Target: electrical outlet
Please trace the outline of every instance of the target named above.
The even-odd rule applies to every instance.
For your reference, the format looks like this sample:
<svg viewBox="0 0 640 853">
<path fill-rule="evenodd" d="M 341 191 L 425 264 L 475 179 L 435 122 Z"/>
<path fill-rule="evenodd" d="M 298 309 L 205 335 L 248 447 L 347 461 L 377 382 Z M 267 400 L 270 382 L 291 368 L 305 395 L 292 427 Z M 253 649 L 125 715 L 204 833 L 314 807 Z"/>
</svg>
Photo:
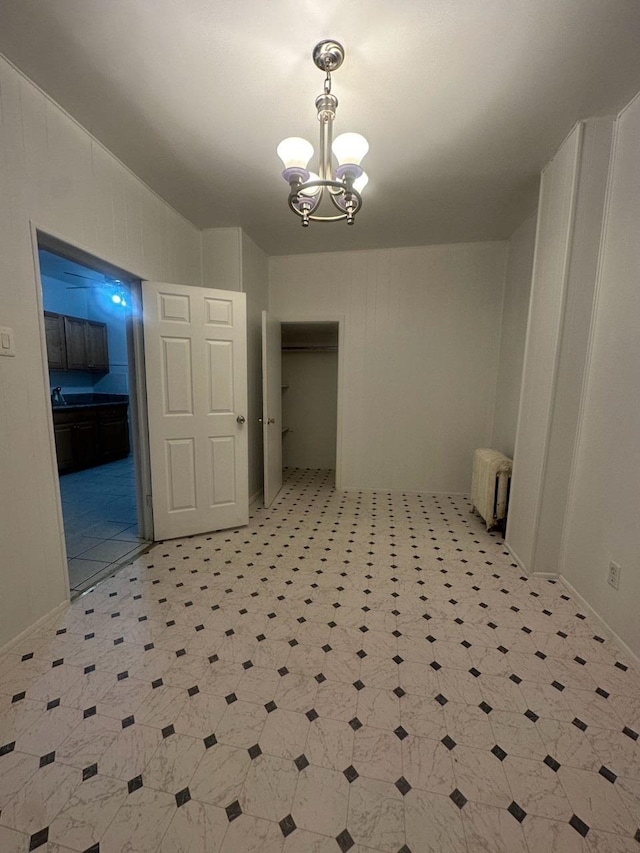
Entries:
<svg viewBox="0 0 640 853">
<path fill-rule="evenodd" d="M 621 568 L 618 564 L 613 561 L 610 561 L 607 581 L 610 586 L 617 590 L 619 587 Z"/>
</svg>

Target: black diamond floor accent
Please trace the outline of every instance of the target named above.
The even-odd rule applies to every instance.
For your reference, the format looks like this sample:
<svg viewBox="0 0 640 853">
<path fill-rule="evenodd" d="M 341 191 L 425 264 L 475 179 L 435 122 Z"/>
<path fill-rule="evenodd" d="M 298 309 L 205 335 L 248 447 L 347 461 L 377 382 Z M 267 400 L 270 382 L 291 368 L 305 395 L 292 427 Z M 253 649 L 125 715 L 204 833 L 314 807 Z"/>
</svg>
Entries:
<svg viewBox="0 0 640 853">
<path fill-rule="evenodd" d="M 613 784 L 617 780 L 617 775 L 609 769 L 603 765 L 599 770 L 599 774 L 603 776 L 608 781 Z"/>
<path fill-rule="evenodd" d="M 528 710 L 524 712 L 524 715 L 533 722 L 536 723 L 539 718 L 537 714 L 529 709 Z"/>
<path fill-rule="evenodd" d="M 570 826 L 576 830 L 582 837 L 586 837 L 589 831 L 590 827 L 576 815 L 573 814 L 569 822 Z"/>
<path fill-rule="evenodd" d="M 314 709 L 310 709 L 306 714 L 306 715 L 310 722 L 312 722 L 319 717 L 319 716 L 318 712 Z"/>
<path fill-rule="evenodd" d="M 450 799 L 454 802 L 456 806 L 461 809 L 465 806 L 468 801 L 466 797 L 456 788 L 450 795 Z"/>
<path fill-rule="evenodd" d="M 133 715 L 130 715 L 122 720 L 121 723 L 123 729 L 128 727 L 134 724 L 135 723 L 135 719 Z"/>
<path fill-rule="evenodd" d="M 401 740 L 402 740 L 408 736 L 408 732 L 401 726 L 399 726 L 394 730 L 394 734 Z"/>
<path fill-rule="evenodd" d="M 275 710 L 277 709 L 277 707 L 276 703 L 272 700 L 267 703 L 264 706 L 267 712 L 270 713 Z"/>
<path fill-rule="evenodd" d="M 356 731 L 361 728 L 363 724 L 361 722 L 357 717 L 354 717 L 353 719 L 349 721 L 349 725 L 351 726 L 354 731 Z"/>
<path fill-rule="evenodd" d="M 400 792 L 404 796 L 410 791 L 412 787 L 406 779 L 402 776 L 394 783 L 396 787 Z"/>
<path fill-rule="evenodd" d="M 359 775 L 355 768 L 351 765 L 346 768 L 343 772 L 349 783 L 351 783 L 360 776 Z"/>
<path fill-rule="evenodd" d="M 90 765 L 83 769 L 83 782 L 89 779 L 98 774 L 98 768 L 96 762 L 95 764 Z"/>
<path fill-rule="evenodd" d="M 191 796 L 188 786 L 175 794 L 176 804 L 178 808 L 184 805 L 191 800 Z"/>
<path fill-rule="evenodd" d="M 237 701 L 237 697 L 235 693 L 231 693 L 225 697 L 227 704 L 231 704 Z"/>
<path fill-rule="evenodd" d="M 141 774 L 129 780 L 127 784 L 128 788 L 129 795 L 143 786 L 143 780 Z"/>
<path fill-rule="evenodd" d="M 354 688 L 359 691 L 363 689 L 364 689 L 365 685 L 359 680 L 358 680 L 353 683 Z"/>
<path fill-rule="evenodd" d="M 45 827 L 37 832 L 30 836 L 29 851 L 33 851 L 42 846 L 48 841 L 49 828 Z"/>
<path fill-rule="evenodd" d="M 445 735 L 441 740 L 441 743 L 450 751 L 454 749 L 457 744 L 449 735 Z"/>
<path fill-rule="evenodd" d="M 294 761 L 298 771 L 303 771 L 308 765 L 309 767 L 309 762 L 305 755 L 301 753 L 301 755 L 297 757 Z"/>
<path fill-rule="evenodd" d="M 402 687 L 398 686 L 399 687 L 394 688 L 393 692 L 398 698 L 402 698 L 405 694 L 406 696 L 406 691 L 404 691 Z"/>
<path fill-rule="evenodd" d="M 561 766 L 559 762 L 551 756 L 547 755 L 544 760 L 544 763 L 551 769 L 555 772 L 559 770 Z"/>
<path fill-rule="evenodd" d="M 582 731 L 586 731 L 588 725 L 583 722 L 583 721 L 576 717 L 572 722 L 572 724 Z"/>
<path fill-rule="evenodd" d="M 239 802 L 237 800 L 227 806 L 225 810 L 229 821 L 230 822 L 234 820 L 242 814 L 242 810 Z"/>
<path fill-rule="evenodd" d="M 507 753 L 497 744 L 492 748 L 491 753 L 502 762 L 507 757 Z"/>
<path fill-rule="evenodd" d="M 199 686 L 195 685 L 191 687 L 189 687 L 187 692 L 190 697 L 192 697 L 200 692 L 198 687 Z"/>
<path fill-rule="evenodd" d="M 209 749 L 217 743 L 217 738 L 213 733 L 208 736 L 204 738 L 204 744 L 206 749 Z"/>
<path fill-rule="evenodd" d="M 297 827 L 293 818 L 290 814 L 289 814 L 279 822 L 279 826 L 281 830 L 284 837 L 286 837 L 296 830 Z"/>
<path fill-rule="evenodd" d="M 40 758 L 39 765 L 40 768 L 47 766 L 55 761 L 55 750 L 44 755 Z"/>
<path fill-rule="evenodd" d="M 347 829 L 346 828 L 335 838 L 342 853 L 345 853 L 353 847 L 355 843 Z"/>
<path fill-rule="evenodd" d="M 523 821 L 527 814 L 522 807 L 518 805 L 515 801 L 513 801 L 508 808 L 508 812 L 520 823 Z"/>
<path fill-rule="evenodd" d="M 6 744 L 0 747 L 0 757 L 10 753 L 14 750 L 15 746 L 15 741 Z"/>
<path fill-rule="evenodd" d="M 493 709 L 489 704 L 484 701 L 482 701 L 478 707 L 486 714 L 490 714 Z"/>
<path fill-rule="evenodd" d="M 174 734 L 175 733 L 175 729 L 172 723 L 161 730 L 162 735 L 165 739 Z"/>
<path fill-rule="evenodd" d="M 248 749 L 248 754 L 252 760 L 256 758 L 262 754 L 262 751 L 259 744 L 255 744 Z"/>
<path fill-rule="evenodd" d="M 60 700 L 61 699 L 58 698 L 51 700 L 47 703 L 46 708 L 46 710 L 51 710 L 59 706 L 60 704 Z M 22 693 L 22 697 L 23 697 L 27 694 Z"/>
<path fill-rule="evenodd" d="M 443 694 L 440 694 L 436 695 L 435 700 L 437 702 L 442 706 L 444 706 L 448 702 L 447 698 L 442 695 Z"/>
<path fill-rule="evenodd" d="M 155 679 L 157 680 L 152 681 L 152 689 L 156 689 L 163 685 L 163 683 L 164 683 L 162 678 Z"/>
</svg>

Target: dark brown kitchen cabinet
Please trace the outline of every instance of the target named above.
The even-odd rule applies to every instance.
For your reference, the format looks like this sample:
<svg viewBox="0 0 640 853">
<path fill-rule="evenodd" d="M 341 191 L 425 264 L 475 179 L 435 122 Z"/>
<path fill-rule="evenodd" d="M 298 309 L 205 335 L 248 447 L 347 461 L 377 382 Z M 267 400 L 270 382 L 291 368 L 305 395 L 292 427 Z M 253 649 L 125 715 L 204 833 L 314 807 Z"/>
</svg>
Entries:
<svg viewBox="0 0 640 853">
<path fill-rule="evenodd" d="M 128 403 L 109 405 L 84 405 L 73 408 L 55 408 L 53 412 L 54 430 L 58 468 L 60 474 L 92 467 L 120 458 L 126 457 L 130 451 L 128 420 Z"/>
<path fill-rule="evenodd" d="M 87 362 L 89 370 L 109 372 L 109 364 L 107 330 L 106 324 L 94 321 L 86 321 L 85 330 L 85 338 Z"/>
<path fill-rule="evenodd" d="M 130 450 L 129 431 L 129 426 L 126 406 L 116 406 L 105 408 L 99 412 L 98 421 L 98 432 L 97 441 L 98 453 L 102 461 L 106 462 L 114 459 L 121 458 L 128 455 Z"/>
<path fill-rule="evenodd" d="M 88 366 L 87 351 L 85 333 L 86 320 L 67 316 L 63 316 L 67 358 L 67 363 L 66 368 L 70 370 L 87 370 Z"/>
<path fill-rule="evenodd" d="M 66 369 L 67 365 L 66 344 L 65 337 L 63 316 L 55 313 L 45 312 L 45 334 L 47 350 L 48 363 L 50 369 Z"/>
<path fill-rule="evenodd" d="M 67 370 L 84 370 L 108 372 L 109 366 L 107 330 L 106 324 L 89 320 L 64 316 L 65 335 L 67 354 Z"/>
<path fill-rule="evenodd" d="M 79 370 L 101 372 L 109 372 L 108 335 L 107 324 L 99 322 L 45 311 L 45 328 L 49 368 L 60 370 Z"/>
</svg>

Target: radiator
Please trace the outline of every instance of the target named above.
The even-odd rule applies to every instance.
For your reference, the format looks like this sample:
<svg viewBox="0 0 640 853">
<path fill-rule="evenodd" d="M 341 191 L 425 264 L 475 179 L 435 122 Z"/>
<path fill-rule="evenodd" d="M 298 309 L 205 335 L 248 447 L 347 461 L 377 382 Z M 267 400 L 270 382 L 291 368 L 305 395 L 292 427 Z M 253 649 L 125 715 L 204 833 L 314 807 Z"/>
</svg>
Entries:
<svg viewBox="0 0 640 853">
<path fill-rule="evenodd" d="M 474 452 L 471 493 L 473 506 L 484 519 L 489 530 L 495 527 L 506 518 L 511 475 L 512 471 L 512 460 L 498 451 L 489 449 L 478 449 Z"/>
</svg>

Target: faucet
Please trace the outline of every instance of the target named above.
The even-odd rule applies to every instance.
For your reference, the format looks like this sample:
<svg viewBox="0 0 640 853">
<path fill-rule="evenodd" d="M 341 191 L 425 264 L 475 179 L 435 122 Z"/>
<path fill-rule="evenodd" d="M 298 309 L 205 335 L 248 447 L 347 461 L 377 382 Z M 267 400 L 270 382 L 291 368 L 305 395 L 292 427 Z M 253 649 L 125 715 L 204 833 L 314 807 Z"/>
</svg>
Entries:
<svg viewBox="0 0 640 853">
<path fill-rule="evenodd" d="M 52 406 L 57 406 L 66 405 L 66 402 L 61 392 L 62 391 L 61 386 L 57 386 L 52 389 L 51 394 Z"/>
</svg>

